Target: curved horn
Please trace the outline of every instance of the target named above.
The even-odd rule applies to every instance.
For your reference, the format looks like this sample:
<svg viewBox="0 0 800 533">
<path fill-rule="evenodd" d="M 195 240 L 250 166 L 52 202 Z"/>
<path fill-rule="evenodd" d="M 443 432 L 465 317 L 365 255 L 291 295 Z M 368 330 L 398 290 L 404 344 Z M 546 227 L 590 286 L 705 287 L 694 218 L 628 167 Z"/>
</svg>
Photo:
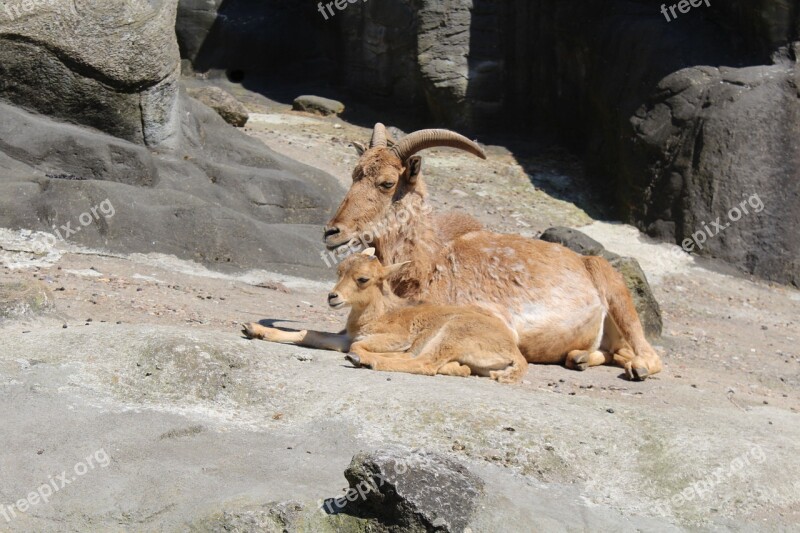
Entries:
<svg viewBox="0 0 800 533">
<path fill-rule="evenodd" d="M 377 123 L 375 124 L 370 144 L 370 148 L 379 147 L 387 147 L 386 129 L 382 123 Z"/>
<path fill-rule="evenodd" d="M 399 141 L 391 150 L 404 162 L 407 158 L 424 149 L 441 146 L 456 148 L 466 151 L 473 154 L 482 159 L 486 159 L 486 155 L 478 144 L 459 134 L 448 130 L 440 129 L 428 129 L 415 132 L 408 135 Z"/>
</svg>

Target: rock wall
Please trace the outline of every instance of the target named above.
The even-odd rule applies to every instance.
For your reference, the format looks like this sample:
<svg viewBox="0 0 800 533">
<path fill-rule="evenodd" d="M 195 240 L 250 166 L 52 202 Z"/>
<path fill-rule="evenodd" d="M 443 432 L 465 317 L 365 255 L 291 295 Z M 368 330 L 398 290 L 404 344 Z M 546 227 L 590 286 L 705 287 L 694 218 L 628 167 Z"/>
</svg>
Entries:
<svg viewBox="0 0 800 533">
<path fill-rule="evenodd" d="M 471 130 L 479 126 L 496 123 L 503 104 L 504 63 L 502 45 L 504 4 L 502 0 L 399 0 L 395 2 L 358 3 L 344 11 L 341 21 L 342 54 L 340 83 L 352 92 L 375 103 L 419 107 L 429 112 L 435 121 L 464 130 Z"/>
<path fill-rule="evenodd" d="M 162 252 L 222 269 L 262 268 L 311 276 L 330 276 L 318 257 L 322 248 L 319 226 L 329 217 L 342 190 L 332 176 L 272 152 L 263 144 L 228 125 L 213 110 L 185 95 L 179 84 L 179 53 L 174 31 L 177 0 L 87 2 L 57 1 L 51 2 L 23 2 L 0 10 L 0 227 L 39 231 L 33 252 L 48 254 L 59 241 L 122 252 Z"/>
<path fill-rule="evenodd" d="M 294 79 L 327 79 L 336 69 L 335 59 L 337 50 L 335 21 L 325 21 L 313 3 L 290 0 L 179 0 L 176 29 L 182 57 L 197 71 L 226 75 L 234 81 L 241 82 L 257 87 L 279 75 L 284 81 Z"/>
<path fill-rule="evenodd" d="M 92 128 L 135 143 L 153 146 L 166 142 L 176 142 L 180 111 L 178 93 L 179 57 L 173 31 L 176 13 L 176 0 L 85 2 L 66 0 L 53 0 L 45 2 L 7 2 L 0 14 L 0 99 L 39 113 Z"/>
</svg>

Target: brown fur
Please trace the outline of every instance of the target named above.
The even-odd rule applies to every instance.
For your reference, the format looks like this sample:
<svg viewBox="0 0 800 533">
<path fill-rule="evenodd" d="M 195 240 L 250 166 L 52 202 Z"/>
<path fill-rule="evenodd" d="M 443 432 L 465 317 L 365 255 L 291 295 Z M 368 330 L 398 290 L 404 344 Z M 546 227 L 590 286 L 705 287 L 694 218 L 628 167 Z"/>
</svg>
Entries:
<svg viewBox="0 0 800 533">
<path fill-rule="evenodd" d="M 475 306 L 445 306 L 410 302 L 394 295 L 386 279 L 406 265 L 382 266 L 376 256 L 360 254 L 347 258 L 339 267 L 339 280 L 329 297 L 329 303 L 336 308 L 351 306 L 345 337 L 351 343 L 346 348 L 336 340 L 339 336 L 317 332 L 287 332 L 254 324 L 245 325 L 245 333 L 252 337 L 329 349 L 345 348 L 352 363 L 378 370 L 430 375 L 443 374 L 455 376 L 480 375 L 506 383 L 519 382 L 527 371 L 527 362 L 520 352 L 513 332 L 497 317 Z"/>
<path fill-rule="evenodd" d="M 408 267 L 390 280 L 396 295 L 408 298 L 420 297 L 439 305 L 476 305 L 499 317 L 515 332 L 520 349 L 528 361 L 534 363 L 559 363 L 580 370 L 603 363 L 612 363 L 624 368 L 630 379 L 643 379 L 662 370 L 660 358 L 646 340 L 632 300 L 622 278 L 607 261 L 598 257 L 583 257 L 558 244 L 468 228 L 462 231 L 449 227 L 444 231 L 436 227 L 440 220 L 430 215 L 426 207 L 427 192 L 419 170 L 421 161 L 415 155 L 402 163 L 389 149 L 378 147 L 365 151 L 353 172 L 353 184 L 327 227 L 325 243 L 331 250 L 347 243 L 371 224 L 400 210 L 418 214 L 406 224 L 377 237 L 373 244 L 382 263 L 388 264 L 412 261 Z M 458 225 L 457 218 L 448 223 Z"/>
</svg>

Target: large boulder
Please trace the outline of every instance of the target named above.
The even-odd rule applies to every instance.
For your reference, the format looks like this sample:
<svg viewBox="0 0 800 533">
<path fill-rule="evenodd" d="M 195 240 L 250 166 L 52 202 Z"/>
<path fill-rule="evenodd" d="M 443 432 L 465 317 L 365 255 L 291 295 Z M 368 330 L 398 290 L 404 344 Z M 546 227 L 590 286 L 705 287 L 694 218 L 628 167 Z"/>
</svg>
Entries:
<svg viewBox="0 0 800 533">
<path fill-rule="evenodd" d="M 394 2 L 356 2 L 342 12 L 340 24 L 342 80 L 352 93 L 366 100 L 388 102 L 401 106 L 422 108 L 424 104 L 423 94 L 416 73 L 416 48 L 417 28 L 415 8 L 410 0 L 399 0 Z"/>
<path fill-rule="evenodd" d="M 59 240 L 121 252 L 163 252 L 218 268 L 262 268 L 315 276 L 330 275 L 319 255 L 323 251 L 319 227 L 336 207 L 333 199 L 341 196 L 340 186 L 332 176 L 279 155 L 224 122 L 213 110 L 185 97 L 181 147 L 154 152 L 142 146 L 101 133 L 54 121 L 5 104 L 0 104 L 0 227 L 31 229 L 49 233 L 50 245 Z"/>
<path fill-rule="evenodd" d="M 536 123 L 585 153 L 589 174 L 597 177 L 598 188 L 620 217 L 657 238 L 681 244 L 694 253 L 720 258 L 758 276 L 797 285 L 800 272 L 800 242 L 793 228 L 797 226 L 800 165 L 796 140 L 800 127 L 800 101 L 797 97 L 797 39 L 800 17 L 796 2 L 778 0 L 711 2 L 667 22 L 660 11 L 661 2 L 596 1 L 580 3 L 540 0 L 519 2 L 512 39 L 517 45 L 509 97 L 522 124 Z M 750 213 L 738 218 L 744 200 Z M 764 212 L 754 212 L 762 200 Z"/>
<path fill-rule="evenodd" d="M 681 70 L 663 79 L 652 98 L 639 109 L 631 121 L 635 132 L 625 177 L 635 184 L 630 190 L 630 216 L 655 236 L 680 243 L 694 253 L 723 259 L 744 270 L 765 278 L 800 286 L 800 155 L 800 67 L 791 59 L 777 64 L 736 69 L 708 67 L 697 67 Z"/>
<path fill-rule="evenodd" d="M 32 2 L 8 3 L 0 20 L 0 100 L 71 123 L 84 125 L 134 143 L 154 146 L 169 141 L 175 142 L 180 129 L 180 104 L 178 96 L 179 52 L 174 36 L 176 0 L 80 2 L 69 0 L 53 0 L 48 2 Z"/>
<path fill-rule="evenodd" d="M 230 127 L 215 112 L 186 96 L 179 85 L 179 55 L 174 30 L 177 0 L 78 2 L 23 2 L 21 15 L 0 21 L 0 226 L 37 231 L 34 252 L 46 253 L 61 241 L 120 252 L 163 252 L 218 268 L 262 268 L 315 276 L 331 275 L 319 255 L 322 250 L 318 229 L 334 209 L 341 190 L 334 177 L 276 154 L 254 139 Z"/>
</svg>

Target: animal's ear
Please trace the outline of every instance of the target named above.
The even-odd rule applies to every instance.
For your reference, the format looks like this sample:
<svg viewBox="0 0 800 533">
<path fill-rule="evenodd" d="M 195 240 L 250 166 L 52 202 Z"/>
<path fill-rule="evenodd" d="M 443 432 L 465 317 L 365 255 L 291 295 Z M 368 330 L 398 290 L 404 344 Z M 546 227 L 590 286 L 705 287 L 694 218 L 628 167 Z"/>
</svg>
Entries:
<svg viewBox="0 0 800 533">
<path fill-rule="evenodd" d="M 351 143 L 356 150 L 357 154 L 360 156 L 367 150 L 366 146 L 359 142 L 355 141 Z"/>
<path fill-rule="evenodd" d="M 366 249 L 361 252 L 362 255 L 370 256 L 374 256 L 376 251 L 374 247 L 371 247 Z"/>
<path fill-rule="evenodd" d="M 422 158 L 416 155 L 409 158 L 406 163 L 406 177 L 408 181 L 412 185 L 416 183 L 421 173 Z"/>
<path fill-rule="evenodd" d="M 405 261 L 405 262 L 389 265 L 383 268 L 383 278 L 387 278 L 395 274 L 401 270 L 407 265 L 413 261 Z"/>
</svg>

